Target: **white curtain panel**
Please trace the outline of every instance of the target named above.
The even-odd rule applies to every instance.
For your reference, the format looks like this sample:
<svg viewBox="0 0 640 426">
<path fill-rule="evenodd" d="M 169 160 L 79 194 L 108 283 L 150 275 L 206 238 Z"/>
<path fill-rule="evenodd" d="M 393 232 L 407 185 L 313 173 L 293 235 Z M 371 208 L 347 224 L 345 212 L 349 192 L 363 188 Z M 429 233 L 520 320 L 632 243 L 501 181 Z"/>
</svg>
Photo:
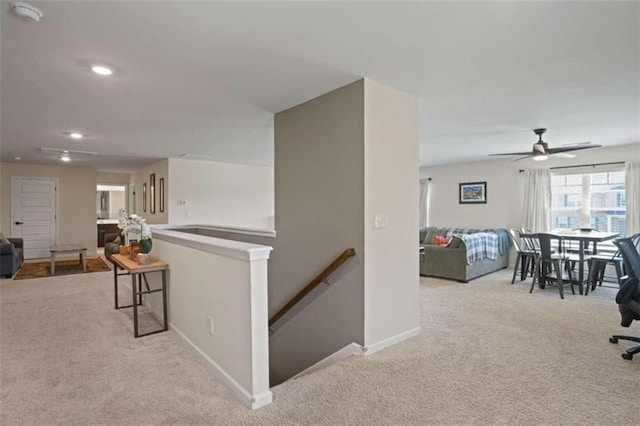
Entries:
<svg viewBox="0 0 640 426">
<path fill-rule="evenodd" d="M 629 236 L 640 232 L 640 161 L 634 161 L 626 162 L 625 166 L 626 208 L 626 234 Z"/>
<path fill-rule="evenodd" d="M 524 227 L 535 232 L 546 232 L 550 231 L 551 214 L 551 177 L 549 169 L 535 169 L 533 170 L 526 170 L 525 175 L 526 180 L 525 184 L 524 203 Z"/>
<path fill-rule="evenodd" d="M 424 228 L 424 227 L 428 226 L 428 203 L 429 183 L 429 179 L 420 179 L 420 198 L 419 202 L 420 214 L 419 224 L 420 228 Z"/>
</svg>

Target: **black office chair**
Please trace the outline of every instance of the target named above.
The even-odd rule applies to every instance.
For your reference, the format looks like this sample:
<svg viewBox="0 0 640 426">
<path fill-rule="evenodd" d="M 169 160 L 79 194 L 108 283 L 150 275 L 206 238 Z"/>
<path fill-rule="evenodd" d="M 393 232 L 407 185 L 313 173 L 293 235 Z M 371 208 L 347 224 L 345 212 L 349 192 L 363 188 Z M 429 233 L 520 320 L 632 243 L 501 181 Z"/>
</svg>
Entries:
<svg viewBox="0 0 640 426">
<path fill-rule="evenodd" d="M 621 325 L 628 328 L 634 320 L 640 320 L 640 256 L 631 238 L 621 238 L 613 241 L 619 249 L 623 259 L 628 276 L 624 282 L 616 297 L 616 302 L 619 308 L 621 316 Z M 626 340 L 640 343 L 640 337 L 619 335 L 614 335 L 608 340 L 612 343 L 618 343 L 619 340 Z M 634 354 L 640 353 L 640 344 L 627 349 L 622 355 L 623 359 L 631 360 Z"/>
</svg>

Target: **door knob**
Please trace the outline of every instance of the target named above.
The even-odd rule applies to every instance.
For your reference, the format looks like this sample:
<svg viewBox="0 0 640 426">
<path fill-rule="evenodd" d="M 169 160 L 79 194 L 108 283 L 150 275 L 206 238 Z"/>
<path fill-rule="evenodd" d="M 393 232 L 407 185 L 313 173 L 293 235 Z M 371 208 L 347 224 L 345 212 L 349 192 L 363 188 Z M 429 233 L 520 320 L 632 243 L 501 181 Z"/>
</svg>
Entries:
<svg viewBox="0 0 640 426">
<path fill-rule="evenodd" d="M 16 220 L 15 225 L 21 225 L 25 223 L 21 221 L 17 221 Z"/>
</svg>

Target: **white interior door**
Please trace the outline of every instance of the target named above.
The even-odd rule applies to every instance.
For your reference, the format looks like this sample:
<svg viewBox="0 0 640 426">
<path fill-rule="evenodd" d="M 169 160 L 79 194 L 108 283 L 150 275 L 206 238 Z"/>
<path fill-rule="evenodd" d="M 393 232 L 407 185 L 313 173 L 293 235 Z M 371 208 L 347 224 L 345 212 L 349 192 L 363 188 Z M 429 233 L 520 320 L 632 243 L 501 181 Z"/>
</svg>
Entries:
<svg viewBox="0 0 640 426">
<path fill-rule="evenodd" d="M 44 258 L 50 256 L 50 246 L 56 244 L 57 179 L 48 178 L 12 177 L 11 208 L 11 233 L 12 237 L 24 238 L 24 259 Z"/>
</svg>

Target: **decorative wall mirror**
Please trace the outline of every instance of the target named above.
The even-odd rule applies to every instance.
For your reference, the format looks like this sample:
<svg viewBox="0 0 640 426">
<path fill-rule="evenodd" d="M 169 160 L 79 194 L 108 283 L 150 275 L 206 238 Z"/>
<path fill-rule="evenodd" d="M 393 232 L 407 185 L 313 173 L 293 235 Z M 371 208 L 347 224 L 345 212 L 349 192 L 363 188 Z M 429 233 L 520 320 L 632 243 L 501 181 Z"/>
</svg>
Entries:
<svg viewBox="0 0 640 426">
<path fill-rule="evenodd" d="M 153 174 L 150 174 L 150 212 L 151 214 L 155 214 L 156 210 L 156 203 L 155 182 L 155 173 L 151 173 Z"/>
<path fill-rule="evenodd" d="M 144 182 L 142 188 L 142 208 L 143 212 L 146 212 L 147 210 L 147 184 L 148 183 Z"/>
<path fill-rule="evenodd" d="M 161 213 L 164 212 L 165 199 L 164 178 L 160 178 L 159 181 L 159 210 Z"/>
</svg>

